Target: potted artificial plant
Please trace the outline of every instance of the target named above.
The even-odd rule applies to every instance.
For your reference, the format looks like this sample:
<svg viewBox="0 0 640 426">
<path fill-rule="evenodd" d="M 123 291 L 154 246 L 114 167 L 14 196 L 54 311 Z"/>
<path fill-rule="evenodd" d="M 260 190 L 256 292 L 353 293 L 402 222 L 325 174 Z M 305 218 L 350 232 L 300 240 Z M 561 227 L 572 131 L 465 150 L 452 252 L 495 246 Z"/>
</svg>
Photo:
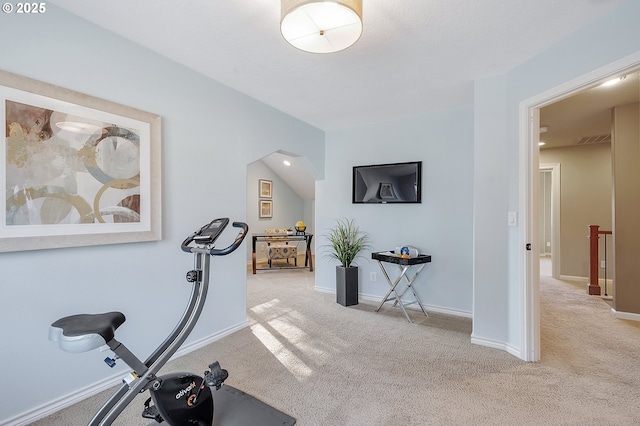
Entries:
<svg viewBox="0 0 640 426">
<path fill-rule="evenodd" d="M 329 242 L 327 255 L 329 258 L 338 260 L 341 264 L 336 267 L 336 289 L 337 303 L 345 306 L 349 306 L 358 304 L 358 268 L 353 262 L 359 255 L 361 251 L 368 248 L 368 235 L 360 230 L 355 224 L 353 220 L 342 219 L 337 221 L 335 225 L 326 236 Z"/>
</svg>

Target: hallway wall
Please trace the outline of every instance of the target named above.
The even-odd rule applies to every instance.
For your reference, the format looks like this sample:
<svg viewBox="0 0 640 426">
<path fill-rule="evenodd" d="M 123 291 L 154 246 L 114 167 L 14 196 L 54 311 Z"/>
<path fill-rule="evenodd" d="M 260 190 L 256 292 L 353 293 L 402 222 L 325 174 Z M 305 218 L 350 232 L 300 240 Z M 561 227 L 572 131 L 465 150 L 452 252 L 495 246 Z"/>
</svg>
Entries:
<svg viewBox="0 0 640 426">
<path fill-rule="evenodd" d="M 540 150 L 540 163 L 557 163 L 561 164 L 560 191 L 560 260 L 560 276 L 588 279 L 589 273 L 589 240 L 585 237 L 589 235 L 589 225 L 600 225 L 602 230 L 611 230 L 612 222 L 612 188 L 611 143 L 580 146 L 573 146 Z"/>
<path fill-rule="evenodd" d="M 615 285 L 614 296 L 614 308 L 619 313 L 634 314 L 634 319 L 640 320 L 640 289 L 638 275 L 638 259 L 640 259 L 640 227 L 638 223 L 640 215 L 640 107 L 638 103 L 614 107 L 613 150 L 614 189 L 615 195 L 613 230 L 613 235 L 616 252 L 614 274 Z"/>
</svg>

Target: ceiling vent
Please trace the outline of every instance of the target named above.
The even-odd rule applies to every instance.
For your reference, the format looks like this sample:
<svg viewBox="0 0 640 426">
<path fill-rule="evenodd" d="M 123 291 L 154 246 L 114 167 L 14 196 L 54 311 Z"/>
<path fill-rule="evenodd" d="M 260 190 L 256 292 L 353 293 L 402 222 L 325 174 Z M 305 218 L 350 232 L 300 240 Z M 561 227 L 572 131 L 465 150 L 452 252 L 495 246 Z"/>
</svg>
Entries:
<svg viewBox="0 0 640 426">
<path fill-rule="evenodd" d="M 607 143 L 611 143 L 611 137 L 610 133 L 605 135 L 584 137 L 577 142 L 578 145 L 587 145 L 596 144 Z"/>
</svg>

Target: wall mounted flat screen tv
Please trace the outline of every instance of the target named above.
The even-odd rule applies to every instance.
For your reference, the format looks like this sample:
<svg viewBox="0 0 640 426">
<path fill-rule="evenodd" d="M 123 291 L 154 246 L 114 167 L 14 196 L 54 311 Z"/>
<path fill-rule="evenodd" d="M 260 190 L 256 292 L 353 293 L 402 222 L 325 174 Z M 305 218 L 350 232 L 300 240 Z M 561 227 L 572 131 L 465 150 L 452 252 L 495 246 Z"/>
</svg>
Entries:
<svg viewBox="0 0 640 426">
<path fill-rule="evenodd" d="M 414 162 L 372 165 L 364 166 L 353 166 L 352 203 L 376 203 L 380 204 L 391 203 L 421 203 L 421 174 L 422 162 Z"/>
</svg>

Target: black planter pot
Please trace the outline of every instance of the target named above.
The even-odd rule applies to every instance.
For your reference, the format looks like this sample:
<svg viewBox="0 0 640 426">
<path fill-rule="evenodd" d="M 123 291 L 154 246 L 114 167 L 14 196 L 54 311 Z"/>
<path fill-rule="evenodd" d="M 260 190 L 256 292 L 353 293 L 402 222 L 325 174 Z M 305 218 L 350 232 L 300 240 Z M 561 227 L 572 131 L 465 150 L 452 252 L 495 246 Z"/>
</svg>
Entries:
<svg viewBox="0 0 640 426">
<path fill-rule="evenodd" d="M 338 303 L 344 306 L 358 305 L 358 267 L 352 266 L 350 267 L 336 266 L 336 289 L 337 303 Z"/>
</svg>

